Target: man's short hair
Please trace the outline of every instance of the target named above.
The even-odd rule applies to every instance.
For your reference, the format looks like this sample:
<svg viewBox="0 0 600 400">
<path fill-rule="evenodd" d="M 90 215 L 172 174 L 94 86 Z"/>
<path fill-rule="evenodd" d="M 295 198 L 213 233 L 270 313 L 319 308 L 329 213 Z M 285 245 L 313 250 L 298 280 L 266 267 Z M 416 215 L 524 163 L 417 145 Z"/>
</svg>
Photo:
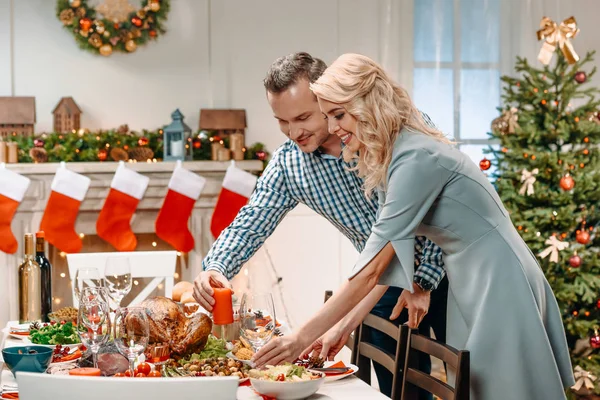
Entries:
<svg viewBox="0 0 600 400">
<path fill-rule="evenodd" d="M 266 90 L 272 93 L 280 93 L 292 86 L 302 79 L 306 79 L 311 83 L 315 82 L 324 72 L 327 66 L 322 60 L 313 57 L 309 54 L 305 52 L 297 52 L 277 59 L 271 65 L 263 82 Z"/>
</svg>

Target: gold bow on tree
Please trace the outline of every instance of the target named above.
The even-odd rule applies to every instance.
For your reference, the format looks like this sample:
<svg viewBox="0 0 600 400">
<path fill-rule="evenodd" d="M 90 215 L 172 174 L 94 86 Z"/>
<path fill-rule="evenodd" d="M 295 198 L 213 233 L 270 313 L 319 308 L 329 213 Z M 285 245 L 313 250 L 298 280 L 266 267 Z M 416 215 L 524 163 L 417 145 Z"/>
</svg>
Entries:
<svg viewBox="0 0 600 400">
<path fill-rule="evenodd" d="M 545 40 L 537 58 L 545 65 L 548 65 L 557 46 L 558 45 L 569 63 L 573 64 L 579 60 L 579 57 L 573 48 L 570 39 L 575 37 L 579 32 L 576 21 L 574 17 L 567 18 L 558 25 L 548 17 L 543 17 L 540 23 L 540 28 L 537 32 L 538 40 Z"/>
<path fill-rule="evenodd" d="M 564 250 L 569 247 L 569 243 L 560 241 L 554 236 L 550 236 L 545 242 L 545 244 L 550 245 L 538 255 L 543 259 L 549 255 L 550 255 L 550 261 L 555 263 L 559 263 L 559 251 Z"/>
<path fill-rule="evenodd" d="M 518 112 L 517 108 L 513 107 L 508 110 L 504 111 L 503 114 L 492 121 L 492 131 L 497 131 L 504 135 L 508 133 L 510 134 L 515 132 L 515 130 L 518 126 Z"/>
<path fill-rule="evenodd" d="M 576 380 L 576 384 L 571 388 L 576 391 L 581 389 L 585 385 L 586 388 L 590 390 L 594 389 L 594 385 L 593 381 L 594 381 L 598 378 L 586 370 L 577 365 L 574 370 L 574 376 Z"/>
</svg>

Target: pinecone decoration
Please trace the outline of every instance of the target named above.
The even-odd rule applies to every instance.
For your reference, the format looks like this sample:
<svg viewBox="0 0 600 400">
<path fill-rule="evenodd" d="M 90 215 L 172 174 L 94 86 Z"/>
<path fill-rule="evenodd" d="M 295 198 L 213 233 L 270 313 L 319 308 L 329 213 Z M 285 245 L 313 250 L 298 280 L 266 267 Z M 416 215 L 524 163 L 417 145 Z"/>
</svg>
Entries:
<svg viewBox="0 0 600 400">
<path fill-rule="evenodd" d="M 48 161 L 48 154 L 46 150 L 44 148 L 40 147 L 34 147 L 29 150 L 29 155 L 35 163 L 44 163 Z"/>
<path fill-rule="evenodd" d="M 114 147 L 110 152 L 110 157 L 115 161 L 127 161 L 129 158 L 127 151 L 121 148 Z"/>
<path fill-rule="evenodd" d="M 147 161 L 148 159 L 152 159 L 154 155 L 154 153 L 150 148 L 146 147 L 138 147 L 131 149 L 129 152 L 129 158 L 133 159 L 137 161 Z"/>
<path fill-rule="evenodd" d="M 123 134 L 128 134 L 129 132 L 129 128 L 127 124 L 124 124 L 120 126 L 119 127 L 117 130 L 118 133 Z"/>
</svg>

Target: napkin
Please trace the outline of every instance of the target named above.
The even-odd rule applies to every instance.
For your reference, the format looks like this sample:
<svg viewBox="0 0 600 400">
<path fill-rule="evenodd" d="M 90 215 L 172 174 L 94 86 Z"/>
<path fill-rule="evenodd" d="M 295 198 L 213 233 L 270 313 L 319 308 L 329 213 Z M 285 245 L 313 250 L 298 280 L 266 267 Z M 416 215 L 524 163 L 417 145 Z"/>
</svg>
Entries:
<svg viewBox="0 0 600 400">
<path fill-rule="evenodd" d="M 345 375 L 354 373 L 354 371 L 355 370 L 351 369 L 347 371 L 342 373 L 330 372 L 325 372 L 326 376 L 341 375 Z M 344 368 L 348 367 L 342 362 L 344 361 L 340 361 L 336 363 L 328 366 L 327 368 Z"/>
<path fill-rule="evenodd" d="M 17 382 L 14 376 L 11 371 L 5 368 L 4 368 L 0 376 L 0 389 L 2 392 L 7 391 L 14 391 L 18 390 L 17 383 Z"/>
</svg>

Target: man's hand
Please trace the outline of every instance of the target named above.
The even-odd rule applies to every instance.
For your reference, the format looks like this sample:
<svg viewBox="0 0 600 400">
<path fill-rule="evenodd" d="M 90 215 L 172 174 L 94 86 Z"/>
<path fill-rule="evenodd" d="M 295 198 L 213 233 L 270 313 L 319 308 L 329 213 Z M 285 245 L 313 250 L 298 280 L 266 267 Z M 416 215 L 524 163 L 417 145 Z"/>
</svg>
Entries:
<svg viewBox="0 0 600 400">
<path fill-rule="evenodd" d="M 320 356 L 322 359 L 332 361 L 337 354 L 342 349 L 351 333 L 340 327 L 338 323 L 320 338 L 316 340 L 313 344 L 304 350 L 302 354 L 303 358 L 308 358 L 311 354 Z"/>
<path fill-rule="evenodd" d="M 213 287 L 222 288 L 228 288 L 232 289 L 232 286 L 225 276 L 216 270 L 208 270 L 200 273 L 194 281 L 194 288 L 193 295 L 197 302 L 205 309 L 210 312 L 213 310 L 213 306 L 215 302 L 213 297 L 214 293 Z"/>
<path fill-rule="evenodd" d="M 419 325 L 427 313 L 430 305 L 430 292 L 422 289 L 413 282 L 414 293 L 411 294 L 408 290 L 403 290 L 394 308 L 390 317 L 391 320 L 397 319 L 404 308 L 408 308 L 408 326 L 412 329 L 416 329 Z"/>
</svg>

